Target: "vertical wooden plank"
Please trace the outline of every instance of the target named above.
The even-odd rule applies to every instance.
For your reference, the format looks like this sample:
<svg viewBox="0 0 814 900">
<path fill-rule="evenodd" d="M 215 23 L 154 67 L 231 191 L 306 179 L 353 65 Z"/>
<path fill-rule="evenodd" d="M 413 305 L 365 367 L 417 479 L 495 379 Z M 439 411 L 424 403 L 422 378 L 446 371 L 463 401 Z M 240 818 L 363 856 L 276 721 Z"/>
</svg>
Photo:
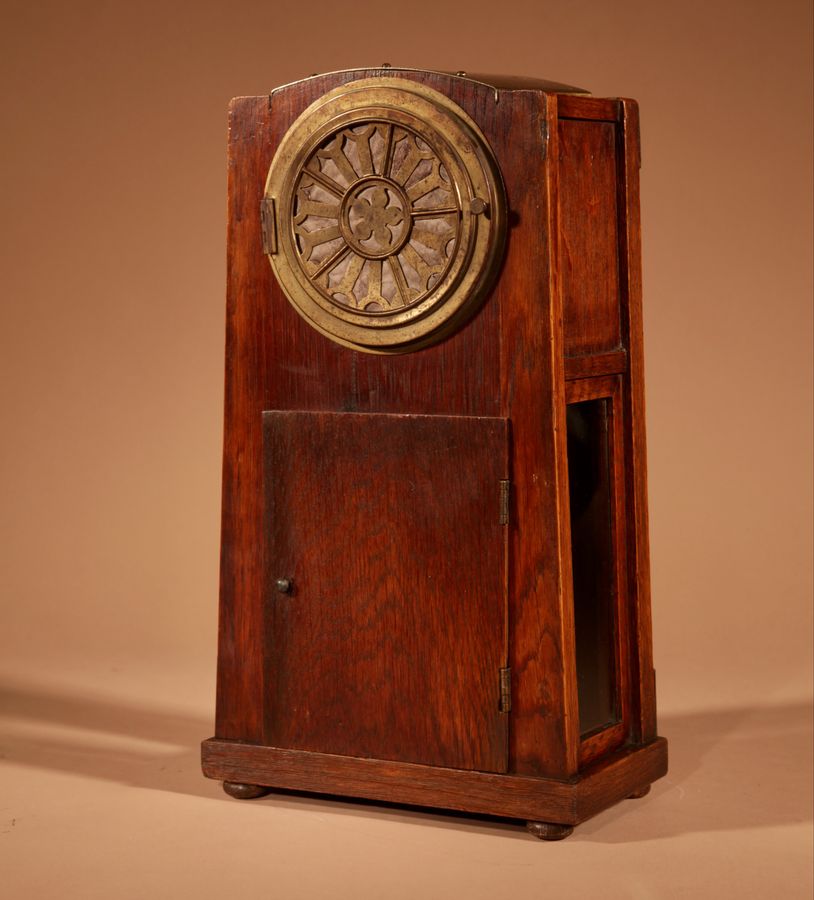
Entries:
<svg viewBox="0 0 814 900">
<path fill-rule="evenodd" d="M 557 595 L 562 653 L 564 756 L 564 771 L 569 777 L 575 775 L 579 766 L 579 709 L 577 685 L 576 646 L 574 627 L 574 584 L 571 553 L 571 522 L 569 512 L 568 463 L 568 428 L 566 422 L 566 399 L 565 360 L 567 339 L 566 320 L 566 276 L 563 263 L 562 222 L 563 191 L 569 186 L 562 181 L 562 148 L 558 97 L 550 97 L 548 104 L 548 131 L 552 143 L 548 171 L 549 193 L 549 210 L 548 255 L 552 262 L 549 284 L 551 330 L 552 390 L 555 460 L 553 475 L 555 480 L 557 549 L 560 568 L 559 590 Z"/>
<path fill-rule="evenodd" d="M 218 670 L 216 716 L 216 736 L 244 740 L 259 740 L 262 734 L 261 707 L 257 701 L 262 691 L 262 621 L 260 615 L 261 570 L 257 558 L 262 495 L 251 488 L 261 479 L 261 431 L 252 426 L 260 397 L 264 394 L 266 373 L 261 336 L 264 318 L 260 295 L 264 287 L 249 249 L 257 241 L 259 202 L 255 174 L 265 166 L 269 153 L 266 141 L 258 140 L 258 134 L 267 134 L 269 113 L 267 97 L 233 99 L 229 112 L 226 354 Z"/>
<path fill-rule="evenodd" d="M 547 172 L 549 188 L 549 208 L 548 257 L 552 261 L 549 279 L 553 408 L 554 426 L 554 471 L 556 499 L 556 527 L 560 573 L 558 607 L 562 652 L 564 755 L 564 775 L 574 776 L 578 770 L 580 742 L 574 611 L 567 448 L 565 357 L 567 350 L 565 273 L 563 259 L 561 210 L 563 205 L 562 155 L 559 108 L 559 97 L 548 97 L 547 114 L 547 130 L 551 142 Z"/>
<path fill-rule="evenodd" d="M 634 709 L 635 723 L 634 740 L 649 741 L 656 737 L 655 679 L 652 658 L 652 631 L 650 589 L 649 532 L 647 488 L 643 340 L 639 169 L 640 165 L 639 118 L 637 102 L 622 99 L 623 148 L 619 182 L 623 221 L 620 227 L 620 245 L 623 333 L 629 356 L 629 369 L 624 381 L 625 407 L 628 420 L 626 429 L 626 471 L 629 502 L 627 507 L 629 542 L 629 579 L 631 630 L 636 645 L 632 657 L 632 682 L 636 689 Z"/>
<path fill-rule="evenodd" d="M 512 623 L 511 656 L 514 683 L 510 743 L 511 771 L 564 779 L 576 770 L 576 745 L 568 739 L 573 727 L 568 715 L 575 707 L 575 687 L 566 681 L 566 636 L 573 616 L 563 595 L 566 536 L 562 530 L 563 474 L 560 467 L 565 453 L 564 394 L 561 315 L 556 266 L 556 98 L 535 92 L 515 91 L 506 107 L 504 127 L 512 136 L 500 157 L 511 212 L 507 254 L 498 291 L 501 313 L 503 414 L 511 418 L 513 439 L 512 477 L 514 526 L 511 535 L 510 618 Z M 530 173 L 541 170 L 543 177 L 530 177 Z"/>
</svg>

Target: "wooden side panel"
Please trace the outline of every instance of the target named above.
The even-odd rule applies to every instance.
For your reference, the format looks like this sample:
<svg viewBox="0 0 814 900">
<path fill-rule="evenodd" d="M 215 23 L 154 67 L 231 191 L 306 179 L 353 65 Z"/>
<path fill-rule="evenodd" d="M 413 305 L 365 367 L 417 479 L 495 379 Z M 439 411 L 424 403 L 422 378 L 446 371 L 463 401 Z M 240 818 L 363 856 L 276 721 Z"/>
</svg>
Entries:
<svg viewBox="0 0 814 900">
<path fill-rule="evenodd" d="M 271 746 L 485 771 L 507 770 L 507 715 L 499 710 L 500 669 L 506 665 L 505 524 L 500 521 L 500 482 L 508 477 L 508 424 L 505 419 L 341 413 L 264 412 L 268 554 L 265 743 Z M 289 581 L 285 593 L 276 588 L 279 577 Z"/>
<path fill-rule="evenodd" d="M 255 184 L 255 173 L 268 165 L 269 151 L 265 141 L 257 140 L 257 134 L 267 134 L 270 117 L 266 97 L 234 99 L 229 111 L 226 351 L 220 588 L 219 642 L 216 717 L 217 737 L 259 741 L 262 737 L 261 709 L 257 703 L 262 683 L 262 639 L 260 595 L 260 572 L 256 564 L 262 495 L 250 488 L 261 479 L 261 433 L 251 426 L 267 379 L 261 335 L 265 327 L 265 308 L 259 299 L 268 285 L 247 250 L 256 240 L 255 216 L 259 214 L 259 197 Z"/>
<path fill-rule="evenodd" d="M 560 257 L 563 297 L 563 322 L 566 356 L 613 352 L 621 347 L 619 288 L 617 192 L 617 124 L 610 122 L 560 118 L 559 123 L 560 236 Z"/>
<path fill-rule="evenodd" d="M 510 739 L 512 772 L 563 779 L 576 771 L 577 740 L 568 740 L 569 710 L 576 707 L 575 688 L 568 683 L 566 659 L 570 608 L 562 594 L 567 578 L 568 555 L 564 550 L 560 511 L 567 484 L 559 470 L 565 457 L 564 394 L 560 316 L 555 261 L 557 190 L 556 153 L 556 98 L 537 93 L 515 92 L 506 119 L 507 134 L 524 136 L 505 148 L 501 161 L 514 221 L 498 293 L 501 305 L 503 346 L 502 366 L 504 415 L 511 417 L 513 438 L 512 528 L 510 566 L 511 660 L 513 678 L 512 723 Z M 528 177 L 536 169 L 540 177 Z"/>
<path fill-rule="evenodd" d="M 628 531 L 631 536 L 628 549 L 631 638 L 635 645 L 632 661 L 632 684 L 636 687 L 634 740 L 646 742 L 657 735 L 655 681 L 653 666 L 646 452 L 641 261 L 640 192 L 639 187 L 640 153 L 638 105 L 633 100 L 622 100 L 623 116 L 623 155 L 620 167 L 620 196 L 624 198 L 622 209 L 621 246 L 622 269 L 621 273 L 623 334 L 629 349 L 629 371 L 623 383 L 628 424 L 626 428 L 626 466 L 628 501 L 627 509 Z"/>
</svg>

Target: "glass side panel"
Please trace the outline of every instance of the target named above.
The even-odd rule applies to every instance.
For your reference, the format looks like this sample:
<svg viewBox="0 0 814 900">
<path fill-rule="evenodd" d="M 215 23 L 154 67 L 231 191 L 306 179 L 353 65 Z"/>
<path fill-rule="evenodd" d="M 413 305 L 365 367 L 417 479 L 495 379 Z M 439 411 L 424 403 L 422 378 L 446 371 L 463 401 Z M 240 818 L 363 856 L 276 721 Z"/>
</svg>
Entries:
<svg viewBox="0 0 814 900">
<path fill-rule="evenodd" d="M 577 673 L 580 732 L 584 735 L 619 721 L 618 692 L 616 688 L 614 640 L 615 632 L 615 580 L 612 529 L 612 479 L 610 453 L 610 399 L 604 398 L 569 404 L 567 408 L 567 438 Z"/>
</svg>

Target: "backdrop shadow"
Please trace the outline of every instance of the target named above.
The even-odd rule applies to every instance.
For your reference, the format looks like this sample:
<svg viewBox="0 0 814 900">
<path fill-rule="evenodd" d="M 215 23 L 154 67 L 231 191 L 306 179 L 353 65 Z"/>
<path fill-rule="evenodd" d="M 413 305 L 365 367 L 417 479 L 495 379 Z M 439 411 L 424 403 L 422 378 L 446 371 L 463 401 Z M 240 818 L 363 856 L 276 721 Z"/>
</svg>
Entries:
<svg viewBox="0 0 814 900">
<path fill-rule="evenodd" d="M 620 804 L 577 828 L 570 840 L 610 843 L 660 839 L 691 832 L 744 829 L 811 821 L 812 708 L 806 703 L 765 708 L 743 708 L 662 716 L 660 730 L 670 741 L 670 770 L 645 800 Z M 199 742 L 212 733 L 211 721 L 163 708 L 117 701 L 100 695 L 80 695 L 21 684 L 0 686 L 0 755 L 8 763 L 115 782 L 128 786 L 186 794 L 232 803 L 217 784 L 200 775 Z M 506 836 L 532 840 L 516 824 L 501 819 L 433 812 L 361 801 L 328 802 L 326 797 L 280 792 L 255 802 L 365 817 L 415 819 L 433 827 L 467 829 L 494 828 Z M 612 827 L 624 819 L 624 828 Z"/>
</svg>

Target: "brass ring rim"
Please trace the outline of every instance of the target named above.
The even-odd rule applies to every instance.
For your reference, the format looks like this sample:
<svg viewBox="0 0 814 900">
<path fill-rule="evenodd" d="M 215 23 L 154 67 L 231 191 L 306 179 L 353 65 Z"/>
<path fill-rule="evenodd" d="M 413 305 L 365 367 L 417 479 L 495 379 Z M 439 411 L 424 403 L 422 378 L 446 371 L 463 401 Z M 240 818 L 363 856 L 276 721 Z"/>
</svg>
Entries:
<svg viewBox="0 0 814 900">
<path fill-rule="evenodd" d="M 476 311 L 498 268 L 505 240 L 506 218 L 504 189 L 495 156 L 475 122 L 450 99 L 432 89 L 406 79 L 374 78 L 348 83 L 319 98 L 291 125 L 277 149 L 266 183 L 266 196 L 274 199 L 280 247 L 268 257 L 283 292 L 294 307 L 313 327 L 339 344 L 370 353 L 401 353 L 439 341 Z M 455 245 L 445 262 L 443 273 L 425 293 L 407 305 L 380 311 L 362 312 L 335 303 L 318 290 L 301 267 L 293 225 L 293 200 L 307 161 L 330 135 L 350 127 L 377 122 L 403 128 L 419 136 L 446 169 L 457 212 Z M 478 213 L 469 208 L 475 198 L 486 201 L 487 215 L 475 204 Z M 410 245 L 409 235 L 399 251 Z M 345 194 L 354 188 L 355 181 L 345 189 Z"/>
<path fill-rule="evenodd" d="M 357 109 L 332 117 L 320 129 L 315 129 L 297 154 L 297 176 L 286 183 L 281 203 L 281 214 L 285 216 L 289 226 L 285 251 L 296 245 L 296 237 L 293 231 L 293 204 L 296 186 L 304 170 L 304 163 L 327 136 L 348 125 L 380 120 L 389 124 L 396 122 L 427 140 L 442 157 L 450 171 L 451 185 L 456 195 L 456 206 L 460 212 L 466 207 L 460 196 L 461 185 L 471 186 L 468 174 L 455 149 L 437 133 L 427 134 L 427 123 L 404 112 L 402 108 L 378 106 L 367 110 L 373 114 L 359 118 Z M 396 329 L 430 315 L 443 298 L 428 297 L 374 320 L 368 315 L 357 314 L 345 307 L 339 306 L 319 291 L 319 296 L 311 296 L 317 305 L 333 316 L 359 328 L 370 343 L 387 345 L 392 339 L 388 336 L 376 338 L 373 330 Z M 444 293 L 451 292 L 459 280 L 471 252 L 469 234 L 472 229 L 472 220 L 462 217 L 462 225 L 456 239 L 456 246 L 444 273 L 444 280 L 450 283 L 443 288 Z M 291 253 L 295 276 L 306 291 L 312 287 L 301 267 L 298 254 Z M 460 244 L 467 244 L 465 256 L 457 256 Z M 437 143 L 442 143 L 443 151 L 438 150 Z"/>
</svg>

